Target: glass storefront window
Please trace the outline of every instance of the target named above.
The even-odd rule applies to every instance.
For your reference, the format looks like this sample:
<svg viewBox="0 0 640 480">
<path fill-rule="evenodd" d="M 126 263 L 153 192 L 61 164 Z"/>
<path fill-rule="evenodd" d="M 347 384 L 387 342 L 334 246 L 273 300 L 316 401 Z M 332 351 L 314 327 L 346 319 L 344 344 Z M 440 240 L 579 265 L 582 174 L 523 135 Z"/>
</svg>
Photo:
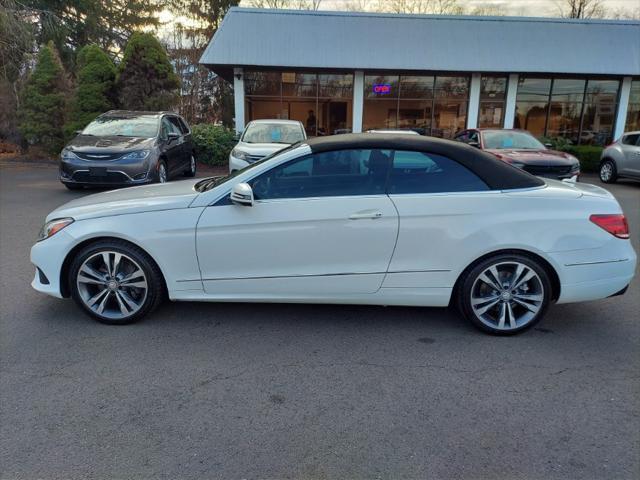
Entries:
<svg viewBox="0 0 640 480">
<path fill-rule="evenodd" d="M 619 80 L 572 78 L 526 78 L 520 77 L 517 96 L 514 127 L 528 130 L 536 136 L 565 137 L 575 144 L 588 144 L 603 145 L 611 141 L 617 103 Z"/>
<path fill-rule="evenodd" d="M 456 132 L 465 127 L 469 89 L 469 77 L 463 76 L 409 76 L 365 75 L 364 93 L 363 130 L 382 129 L 411 129 L 421 134 L 452 138 Z"/>
<path fill-rule="evenodd" d="M 352 123 L 353 74 L 319 74 L 303 72 L 268 72 L 250 71 L 244 73 L 245 83 L 245 117 L 248 121 L 258 119 L 289 119 L 301 121 L 308 136 L 324 135 L 350 132 Z"/>
<path fill-rule="evenodd" d="M 497 76 L 482 76 L 481 81 L 478 123 L 479 128 L 501 128 L 504 123 L 504 116 L 507 84 L 508 80 L 507 77 Z"/>
<path fill-rule="evenodd" d="M 625 126 L 625 132 L 640 130 L 640 79 L 634 79 L 632 82 Z"/>
</svg>

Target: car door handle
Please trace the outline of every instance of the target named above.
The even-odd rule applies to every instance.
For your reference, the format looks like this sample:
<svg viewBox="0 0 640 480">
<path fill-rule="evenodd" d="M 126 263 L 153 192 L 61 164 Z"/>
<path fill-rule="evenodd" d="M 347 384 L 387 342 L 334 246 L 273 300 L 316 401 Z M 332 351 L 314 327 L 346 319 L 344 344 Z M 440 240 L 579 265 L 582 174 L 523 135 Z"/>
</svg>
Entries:
<svg viewBox="0 0 640 480">
<path fill-rule="evenodd" d="M 381 212 L 377 211 L 360 211 L 362 212 L 357 212 L 350 215 L 349 218 L 350 220 L 371 219 L 377 219 L 382 217 L 383 216 Z"/>
</svg>

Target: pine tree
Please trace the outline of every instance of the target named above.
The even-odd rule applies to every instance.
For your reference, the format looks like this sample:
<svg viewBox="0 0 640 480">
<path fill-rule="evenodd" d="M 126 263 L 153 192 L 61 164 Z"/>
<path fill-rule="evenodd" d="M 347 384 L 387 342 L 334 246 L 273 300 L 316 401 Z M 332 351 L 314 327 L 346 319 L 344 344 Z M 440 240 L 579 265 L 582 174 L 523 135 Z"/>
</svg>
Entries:
<svg viewBox="0 0 640 480">
<path fill-rule="evenodd" d="M 29 144 L 40 146 L 50 153 L 54 153 L 62 149 L 64 138 L 62 126 L 64 122 L 65 106 L 65 93 L 67 89 L 66 76 L 53 42 L 46 44 L 40 50 L 35 68 L 29 77 L 20 95 L 22 100 L 18 112 L 19 130 Z"/>
<path fill-rule="evenodd" d="M 77 87 L 72 104 L 70 120 L 65 126 L 65 133 L 69 136 L 75 131 L 83 128 L 100 114 L 116 107 L 117 96 L 115 87 L 116 67 L 110 57 L 98 46 L 94 44 L 83 47 L 78 54 L 77 63 L 78 67 L 77 76 Z"/>
<path fill-rule="evenodd" d="M 136 32 L 132 34 L 124 52 L 123 59 L 118 68 L 117 84 L 119 92 L 119 99 L 121 107 L 130 110 L 169 110 L 177 101 L 177 90 L 180 84 L 165 50 L 160 43 L 152 34 Z"/>
</svg>

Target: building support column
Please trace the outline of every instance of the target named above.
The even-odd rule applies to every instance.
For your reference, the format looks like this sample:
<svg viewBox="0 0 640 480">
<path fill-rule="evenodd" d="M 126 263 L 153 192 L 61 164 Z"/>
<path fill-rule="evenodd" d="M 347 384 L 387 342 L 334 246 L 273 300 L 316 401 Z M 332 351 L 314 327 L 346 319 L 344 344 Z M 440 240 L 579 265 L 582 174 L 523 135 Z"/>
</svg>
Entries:
<svg viewBox="0 0 640 480">
<path fill-rule="evenodd" d="M 352 116 L 352 133 L 358 133 L 362 132 L 363 121 L 364 81 L 364 75 L 363 71 L 354 71 L 353 95 Z"/>
<path fill-rule="evenodd" d="M 235 127 L 236 134 L 244 131 L 245 121 L 244 114 L 245 110 L 244 91 L 244 77 L 242 68 L 234 68 L 234 77 L 233 81 L 234 91 Z"/>
<path fill-rule="evenodd" d="M 470 89 L 469 94 L 469 103 L 467 119 L 467 128 L 476 128 L 478 125 L 478 119 L 480 98 L 481 80 L 481 73 L 473 73 L 471 79 Z"/>
<path fill-rule="evenodd" d="M 505 105 L 504 122 L 504 128 L 510 129 L 514 127 L 514 121 L 516 110 L 516 100 L 518 85 L 519 78 L 519 74 L 510 74 L 508 79 L 507 94 Z"/>
<path fill-rule="evenodd" d="M 614 125 L 613 138 L 614 141 L 620 138 L 624 132 L 626 122 L 632 82 L 632 77 L 624 77 L 621 86 L 617 113 Z"/>
</svg>

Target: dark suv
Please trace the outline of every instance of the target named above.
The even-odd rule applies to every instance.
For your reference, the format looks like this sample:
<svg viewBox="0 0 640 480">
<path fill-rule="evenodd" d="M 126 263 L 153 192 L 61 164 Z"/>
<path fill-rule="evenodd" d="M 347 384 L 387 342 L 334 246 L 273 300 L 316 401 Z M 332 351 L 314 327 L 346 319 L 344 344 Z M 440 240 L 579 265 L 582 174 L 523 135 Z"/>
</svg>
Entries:
<svg viewBox="0 0 640 480">
<path fill-rule="evenodd" d="M 68 189 L 76 189 L 88 186 L 107 187 L 134 185 L 157 182 L 162 183 L 177 175 L 192 177 L 196 174 L 196 164 L 190 130 L 186 122 L 177 114 L 165 112 L 110 111 L 99 116 L 77 135 L 61 152 L 60 180 Z"/>
</svg>

